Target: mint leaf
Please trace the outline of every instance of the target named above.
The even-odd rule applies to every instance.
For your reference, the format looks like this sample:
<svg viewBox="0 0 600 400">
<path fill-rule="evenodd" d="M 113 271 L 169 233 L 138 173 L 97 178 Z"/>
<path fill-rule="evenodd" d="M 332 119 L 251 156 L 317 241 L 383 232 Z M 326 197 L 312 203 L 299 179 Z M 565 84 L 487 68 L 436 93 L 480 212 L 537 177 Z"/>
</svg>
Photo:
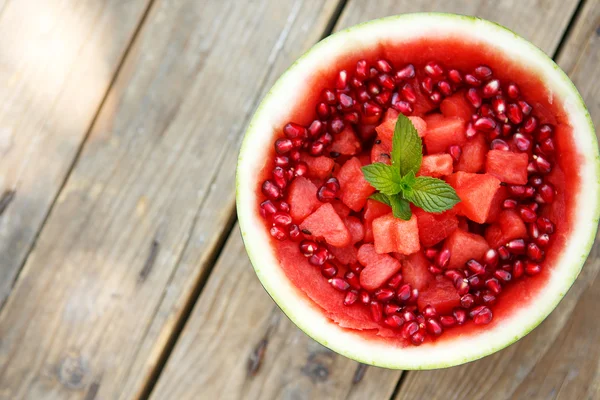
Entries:
<svg viewBox="0 0 600 400">
<path fill-rule="evenodd" d="M 391 203 L 387 195 L 378 192 L 373 194 L 369 197 L 369 198 L 387 205 L 391 207 Z"/>
<path fill-rule="evenodd" d="M 410 119 L 400 113 L 395 126 L 392 142 L 392 149 L 391 156 L 392 164 L 398 168 L 401 176 L 404 176 L 412 171 L 416 174 L 420 168 L 422 160 L 422 144 L 421 139 L 418 134 Z"/>
<path fill-rule="evenodd" d="M 428 212 L 439 213 L 450 209 L 461 200 L 460 199 L 453 188 L 445 182 L 440 179 L 422 176 L 416 178 L 414 183 L 409 190 L 403 190 L 403 194 L 406 199 L 420 208 Z"/>
<path fill-rule="evenodd" d="M 411 171 L 403 177 L 402 178 L 400 184 L 403 192 L 411 189 L 415 183 L 416 182 L 416 178 L 414 172 Z"/>
<path fill-rule="evenodd" d="M 381 163 L 375 163 L 362 167 L 362 170 L 364 177 L 372 186 L 383 194 L 392 195 L 399 193 L 401 190 L 401 177 L 397 168 Z"/>
<path fill-rule="evenodd" d="M 410 207 L 410 203 L 400 195 L 395 196 L 390 196 L 389 200 L 390 200 L 393 213 L 394 216 L 403 220 L 410 220 L 412 215 Z"/>
</svg>

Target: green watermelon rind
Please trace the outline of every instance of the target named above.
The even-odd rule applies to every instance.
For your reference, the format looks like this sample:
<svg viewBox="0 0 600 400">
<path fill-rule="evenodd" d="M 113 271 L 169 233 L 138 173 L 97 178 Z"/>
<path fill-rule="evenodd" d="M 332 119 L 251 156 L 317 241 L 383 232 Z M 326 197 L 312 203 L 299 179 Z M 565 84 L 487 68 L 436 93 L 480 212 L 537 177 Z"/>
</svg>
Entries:
<svg viewBox="0 0 600 400">
<path fill-rule="evenodd" d="M 500 25 L 480 18 L 440 13 L 415 13 L 388 17 L 363 23 L 341 31 L 319 42 L 300 58 L 279 78 L 258 107 L 248 127 L 239 153 L 236 181 L 236 200 L 241 234 L 249 257 L 259 279 L 266 290 L 287 316 L 301 329 L 316 341 L 338 353 L 362 363 L 386 368 L 420 370 L 450 367 L 475 360 L 503 349 L 526 335 L 541 323 L 559 303 L 580 273 L 594 242 L 600 216 L 600 159 L 594 126 L 583 100 L 574 85 L 563 71 L 538 48 L 515 33 Z M 527 50 L 532 69 L 557 79 L 546 79 L 552 89 L 562 89 L 558 94 L 569 114 L 571 124 L 577 124 L 576 137 L 578 150 L 586 157 L 580 172 L 588 175 L 577 198 L 578 206 L 586 202 L 585 211 L 581 211 L 576 217 L 577 234 L 572 234 L 552 274 L 557 274 L 524 309 L 507 318 L 492 329 L 466 337 L 425 344 L 419 347 L 410 346 L 403 348 L 388 346 L 378 341 L 367 340 L 334 324 L 289 281 L 279 266 L 267 233 L 256 210 L 256 176 L 272 143 L 274 126 L 281 126 L 281 121 L 269 121 L 268 113 L 276 115 L 279 99 L 290 93 L 284 90 L 294 76 L 302 73 L 302 64 L 310 64 L 320 51 L 334 52 L 343 47 L 351 47 L 355 44 L 347 42 L 353 34 L 379 30 L 385 33 L 379 39 L 389 34 L 385 29 L 400 31 L 411 24 L 424 32 L 428 29 L 439 31 L 441 25 L 451 33 L 475 34 L 487 40 L 505 41 L 512 46 L 504 53 L 510 56 L 513 47 Z M 535 312 L 534 316 L 524 315 L 529 310 Z M 575 245 L 575 253 L 569 251 Z M 466 354 L 460 352 L 465 347 Z"/>
</svg>

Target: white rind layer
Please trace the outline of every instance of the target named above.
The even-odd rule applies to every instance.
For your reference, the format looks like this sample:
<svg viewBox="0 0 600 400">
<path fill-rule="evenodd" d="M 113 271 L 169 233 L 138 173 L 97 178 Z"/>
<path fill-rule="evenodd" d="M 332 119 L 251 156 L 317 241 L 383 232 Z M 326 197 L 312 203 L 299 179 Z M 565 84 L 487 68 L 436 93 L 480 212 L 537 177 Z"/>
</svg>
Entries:
<svg viewBox="0 0 600 400">
<path fill-rule="evenodd" d="M 397 369 L 429 369 L 453 366 L 481 358 L 505 347 L 523 337 L 543 321 L 564 296 L 578 275 L 590 251 L 598 225 L 600 192 L 598 146 L 592 122 L 581 98 L 573 84 L 560 68 L 539 49 L 524 39 L 503 27 L 482 19 L 449 14 L 422 13 L 395 16 L 363 23 L 332 35 L 316 45 L 283 74 L 260 104 L 247 130 L 239 156 L 237 174 L 237 207 L 241 232 L 251 261 L 264 288 L 293 322 L 316 341 L 343 355 L 366 364 Z M 546 285 L 523 307 L 493 326 L 481 329 L 480 333 L 461 336 L 417 347 L 409 346 L 402 348 L 363 338 L 334 324 L 289 281 L 280 266 L 271 247 L 269 235 L 257 211 L 256 187 L 257 172 L 261 170 L 272 146 L 274 130 L 287 122 L 280 120 L 289 113 L 290 104 L 303 100 L 292 95 L 303 92 L 303 88 L 311 73 L 325 62 L 347 52 L 355 53 L 370 48 L 382 40 L 409 41 L 432 35 L 439 37 L 461 35 L 465 37 L 476 37 L 478 41 L 501 51 L 507 58 L 519 63 L 526 59 L 526 67 L 546 83 L 555 100 L 561 102 L 569 117 L 569 122 L 573 129 L 577 149 L 582 157 L 579 171 L 583 183 L 581 192 L 576 195 L 575 216 L 572 236 L 568 237 L 564 250 L 559 256 Z"/>
</svg>

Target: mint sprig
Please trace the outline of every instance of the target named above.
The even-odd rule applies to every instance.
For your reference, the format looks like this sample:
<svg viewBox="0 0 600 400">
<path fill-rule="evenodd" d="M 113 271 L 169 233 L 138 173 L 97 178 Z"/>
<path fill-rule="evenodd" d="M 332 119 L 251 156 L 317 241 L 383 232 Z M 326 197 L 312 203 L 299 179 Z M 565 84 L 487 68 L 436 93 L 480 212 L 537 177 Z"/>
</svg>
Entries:
<svg viewBox="0 0 600 400">
<path fill-rule="evenodd" d="M 439 179 L 425 176 L 416 177 L 421 166 L 423 155 L 421 139 L 411 121 L 404 114 L 399 114 L 394 131 L 391 155 L 392 165 L 380 163 L 375 163 L 362 167 L 362 171 L 365 178 L 378 192 L 374 193 L 370 198 L 388 205 L 392 207 L 393 216 L 408 221 L 412 215 L 410 207 L 410 203 L 428 212 L 439 213 L 450 209 L 460 201 L 454 189 L 444 181 Z"/>
</svg>

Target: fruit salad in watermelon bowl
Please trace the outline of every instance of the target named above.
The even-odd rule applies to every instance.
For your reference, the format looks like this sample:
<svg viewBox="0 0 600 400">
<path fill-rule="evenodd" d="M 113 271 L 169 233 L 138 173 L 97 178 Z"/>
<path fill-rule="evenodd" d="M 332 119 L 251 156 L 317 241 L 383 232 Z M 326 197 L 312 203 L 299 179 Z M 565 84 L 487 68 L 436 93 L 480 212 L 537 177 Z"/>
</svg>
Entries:
<svg viewBox="0 0 600 400">
<path fill-rule="evenodd" d="M 424 13 L 395 16 L 364 23 L 334 34 L 317 44 L 284 73 L 259 105 L 246 133 L 239 155 L 236 182 L 239 224 L 248 255 L 264 288 L 289 318 L 308 335 L 338 353 L 366 364 L 399 369 L 427 369 L 448 367 L 478 359 L 506 347 L 531 331 L 554 309 L 578 276 L 595 238 L 599 216 L 600 180 L 598 146 L 592 122 L 581 97 L 567 76 L 542 51 L 509 30 L 482 19 L 449 14 Z"/>
</svg>

